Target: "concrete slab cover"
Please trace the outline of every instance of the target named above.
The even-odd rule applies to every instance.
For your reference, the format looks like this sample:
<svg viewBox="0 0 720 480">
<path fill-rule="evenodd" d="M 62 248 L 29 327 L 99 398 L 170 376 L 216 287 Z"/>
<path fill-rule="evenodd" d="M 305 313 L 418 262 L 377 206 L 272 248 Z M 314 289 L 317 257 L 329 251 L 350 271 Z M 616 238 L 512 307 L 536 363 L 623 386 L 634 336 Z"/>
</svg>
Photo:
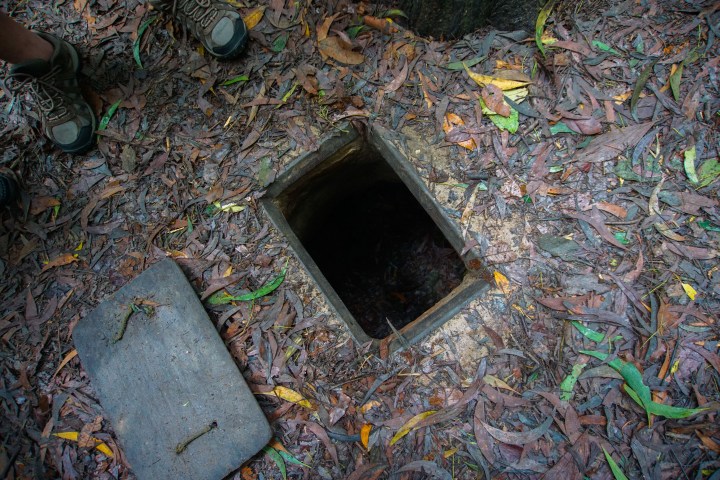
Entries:
<svg viewBox="0 0 720 480">
<path fill-rule="evenodd" d="M 81 361 L 121 443 L 131 467 L 140 480 L 170 479 L 219 480 L 238 467 L 263 447 L 271 437 L 270 427 L 256 401 L 189 283 L 178 266 L 168 258 L 151 267 L 106 300 L 76 326 L 73 336 Z"/>
</svg>

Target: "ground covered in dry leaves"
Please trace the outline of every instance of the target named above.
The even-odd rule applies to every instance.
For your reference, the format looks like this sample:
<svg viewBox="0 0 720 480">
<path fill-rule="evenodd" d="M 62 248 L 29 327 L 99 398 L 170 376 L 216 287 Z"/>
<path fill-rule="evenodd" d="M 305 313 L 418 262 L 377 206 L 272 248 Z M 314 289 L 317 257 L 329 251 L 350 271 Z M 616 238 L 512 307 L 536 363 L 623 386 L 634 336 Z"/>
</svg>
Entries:
<svg viewBox="0 0 720 480">
<path fill-rule="evenodd" d="M 175 258 L 204 299 L 222 288 L 233 294 L 253 291 L 273 280 L 291 258 L 284 284 L 257 302 L 207 308 L 253 391 L 279 394 L 256 396 L 274 429 L 275 441 L 234 475 L 236 479 L 301 478 L 623 478 L 613 468 L 631 478 L 720 479 L 718 315 L 720 304 L 719 236 L 720 10 L 714 1 L 609 0 L 603 4 L 559 3 L 547 18 L 540 52 L 533 34 L 486 31 L 455 41 L 429 41 L 379 20 L 385 7 L 348 1 L 238 2 L 252 29 L 249 50 L 238 62 L 217 63 L 179 30 L 137 1 L 70 0 L 63 2 L 16 2 L 12 14 L 29 26 L 64 36 L 82 51 L 88 95 L 99 117 L 107 117 L 96 149 L 83 156 L 62 155 L 41 137 L 27 97 L 2 94 L 2 166 L 18 172 L 26 192 L 21 211 L 2 211 L 0 310 L 0 469 L 4 478 L 133 478 L 70 340 L 73 326 L 101 300 L 164 256 Z M 521 221 L 524 244 L 502 251 L 493 247 L 492 231 L 467 231 L 468 244 L 481 244 L 498 282 L 506 332 L 484 326 L 468 332 L 489 354 L 470 368 L 460 363 L 451 337 L 444 345 L 423 344 L 390 357 L 355 344 L 306 281 L 290 251 L 258 207 L 257 199 L 290 160 L 317 147 L 320 138 L 348 122 L 375 122 L 397 131 L 415 131 L 452 160 L 444 165 L 415 164 L 429 186 L 451 185 L 451 212 L 460 223 L 474 217 Z M 79 442 L 53 434 L 79 431 Z M 93 449 L 93 437 L 105 442 L 110 450 Z"/>
</svg>

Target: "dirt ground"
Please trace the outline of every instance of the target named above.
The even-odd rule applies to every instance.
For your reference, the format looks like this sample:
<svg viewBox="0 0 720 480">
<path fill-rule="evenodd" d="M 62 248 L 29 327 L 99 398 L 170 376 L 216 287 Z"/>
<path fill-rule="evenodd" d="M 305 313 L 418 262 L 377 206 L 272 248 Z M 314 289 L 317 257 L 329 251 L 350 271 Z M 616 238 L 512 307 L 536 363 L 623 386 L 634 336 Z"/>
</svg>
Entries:
<svg viewBox="0 0 720 480">
<path fill-rule="evenodd" d="M 234 479 L 619 478 L 720 479 L 720 357 L 718 353 L 720 297 L 719 131 L 720 121 L 720 5 L 713 1 L 608 0 L 604 2 L 559 2 L 548 16 L 541 34 L 485 30 L 455 41 L 423 39 L 383 18 L 403 18 L 385 6 L 345 1 L 234 2 L 252 28 L 248 50 L 239 60 L 221 64 L 207 55 L 191 37 L 138 1 L 78 0 L 49 3 L 32 0 L 10 3 L 9 12 L 29 27 L 63 36 L 81 50 L 86 94 L 105 126 L 93 151 L 76 157 L 60 153 L 42 137 L 30 97 L 2 92 L 1 167 L 16 172 L 25 192 L 20 207 L 0 212 L 0 473 L 1 478 L 134 478 L 73 347 L 71 329 L 103 299 L 163 257 L 174 258 L 203 298 L 223 289 L 234 295 L 254 291 L 275 279 L 287 263 L 287 275 L 278 289 L 256 301 L 206 307 L 253 392 L 282 392 L 255 396 L 272 425 L 275 440 L 230 477 Z M 354 343 L 257 203 L 266 189 L 291 161 L 346 124 L 376 123 L 403 135 L 398 144 L 463 233 L 468 248 L 479 246 L 496 281 L 495 288 L 417 346 L 391 356 Z M 80 432 L 76 440 L 56 436 L 63 432 Z"/>
</svg>

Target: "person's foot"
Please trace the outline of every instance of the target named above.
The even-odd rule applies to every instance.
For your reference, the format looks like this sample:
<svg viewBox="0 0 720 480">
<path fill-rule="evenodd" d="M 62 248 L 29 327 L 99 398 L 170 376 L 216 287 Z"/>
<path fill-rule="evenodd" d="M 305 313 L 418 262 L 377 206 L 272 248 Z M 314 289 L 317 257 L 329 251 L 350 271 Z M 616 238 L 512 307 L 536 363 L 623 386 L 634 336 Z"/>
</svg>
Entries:
<svg viewBox="0 0 720 480">
<path fill-rule="evenodd" d="M 44 132 L 51 141 L 65 152 L 72 153 L 81 153 L 93 146 L 97 123 L 94 113 L 83 97 L 77 79 L 77 73 L 80 67 L 80 58 L 74 47 L 66 41 L 46 33 L 36 33 L 53 46 L 53 53 L 50 60 L 39 59 L 13 65 L 8 76 L 12 83 L 8 83 L 8 87 L 13 91 L 28 87 L 40 111 Z"/>
<path fill-rule="evenodd" d="M 248 34 L 246 26 L 239 13 L 233 7 L 221 0 L 175 0 L 175 2 L 166 0 L 151 0 L 150 3 L 159 10 L 172 13 L 179 22 L 191 31 L 209 53 L 218 58 L 223 60 L 235 58 L 241 54 L 247 44 Z"/>
</svg>

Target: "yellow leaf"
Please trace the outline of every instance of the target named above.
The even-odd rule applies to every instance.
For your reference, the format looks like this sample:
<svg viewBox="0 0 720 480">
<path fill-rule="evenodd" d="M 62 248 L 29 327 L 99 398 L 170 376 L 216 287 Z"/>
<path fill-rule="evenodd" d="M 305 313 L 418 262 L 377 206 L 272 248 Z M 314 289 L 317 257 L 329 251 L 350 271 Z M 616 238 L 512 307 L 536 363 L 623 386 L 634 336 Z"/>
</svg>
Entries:
<svg viewBox="0 0 720 480">
<path fill-rule="evenodd" d="M 675 361 L 671 367 L 670 372 L 670 373 L 674 375 L 677 371 L 679 369 L 679 365 L 680 361 L 679 360 L 675 360 Z"/>
<path fill-rule="evenodd" d="M 57 375 L 62 368 L 71 360 L 77 355 L 77 351 L 78 350 L 74 349 L 67 354 L 60 364 L 53 376 L 53 377 Z"/>
<path fill-rule="evenodd" d="M 372 429 L 372 425 L 369 424 L 366 424 L 361 428 L 360 435 L 362 446 L 368 449 L 369 437 Z"/>
<path fill-rule="evenodd" d="M 113 453 L 111 449 L 104 443 L 96 438 L 92 437 L 96 443 L 95 448 L 104 454 L 109 457 L 113 457 Z M 60 438 L 77 442 L 78 441 L 79 433 L 75 431 L 71 431 L 69 432 L 64 432 L 54 433 L 53 435 Z"/>
<path fill-rule="evenodd" d="M 79 433 L 77 432 L 72 431 L 68 432 L 64 432 L 54 433 L 53 435 L 60 438 L 68 440 L 77 441 L 78 439 Z"/>
<path fill-rule="evenodd" d="M 454 447 L 454 448 L 447 450 L 443 453 L 444 458 L 448 458 L 454 455 L 459 449 L 459 447 Z"/>
<path fill-rule="evenodd" d="M 487 85 L 492 84 L 504 91 L 511 90 L 528 85 L 529 82 L 506 79 L 478 74 L 471 71 L 464 63 L 463 65 L 467 73 L 479 86 L 483 87 Z"/>
<path fill-rule="evenodd" d="M 75 254 L 65 253 L 46 263 L 43 267 L 41 273 L 55 267 L 67 265 L 74 262 L 78 261 L 78 256 Z"/>
<path fill-rule="evenodd" d="M 314 410 L 310 402 L 306 399 L 298 392 L 289 388 L 282 386 L 276 386 L 272 391 L 268 392 L 263 392 L 260 394 L 274 396 L 309 409 Z"/>
<path fill-rule="evenodd" d="M 511 100 L 516 103 L 520 103 L 527 97 L 528 93 L 528 89 L 524 87 L 518 88 L 504 93 L 504 96 L 508 97 Z"/>
<path fill-rule="evenodd" d="M 692 300 L 694 300 L 697 294 L 696 290 L 690 285 L 682 282 L 682 286 L 684 290 L 688 297 Z"/>
<path fill-rule="evenodd" d="M 518 394 L 520 393 L 511 387 L 504 381 L 492 375 L 489 374 L 484 376 L 483 381 L 489 385 L 494 387 L 499 388 L 505 389 L 513 392 Z"/>
<path fill-rule="evenodd" d="M 363 414 L 367 413 L 367 412 L 373 408 L 381 405 L 381 402 L 377 400 L 371 400 L 360 407 L 360 412 Z"/>
<path fill-rule="evenodd" d="M 94 447 L 108 457 L 113 457 L 113 453 L 112 451 L 106 444 L 101 442 Z"/>
<path fill-rule="evenodd" d="M 505 276 L 501 273 L 498 271 L 494 271 L 494 276 L 495 282 L 500 289 L 504 292 L 508 290 L 510 286 L 509 281 L 506 276 Z"/>
<path fill-rule="evenodd" d="M 248 30 L 251 30 L 262 20 L 266 6 L 261 6 L 254 9 L 243 19 L 245 23 Z"/>
<path fill-rule="evenodd" d="M 413 417 L 400 428 L 393 437 L 390 442 L 390 446 L 394 445 L 398 441 L 405 436 L 421 421 L 432 414 L 437 412 L 434 410 L 430 410 L 419 414 Z"/>
<path fill-rule="evenodd" d="M 632 96 L 632 91 L 629 90 L 625 92 L 614 96 L 613 98 L 615 102 L 615 103 L 620 104 L 627 100 L 628 99 Z"/>
</svg>

